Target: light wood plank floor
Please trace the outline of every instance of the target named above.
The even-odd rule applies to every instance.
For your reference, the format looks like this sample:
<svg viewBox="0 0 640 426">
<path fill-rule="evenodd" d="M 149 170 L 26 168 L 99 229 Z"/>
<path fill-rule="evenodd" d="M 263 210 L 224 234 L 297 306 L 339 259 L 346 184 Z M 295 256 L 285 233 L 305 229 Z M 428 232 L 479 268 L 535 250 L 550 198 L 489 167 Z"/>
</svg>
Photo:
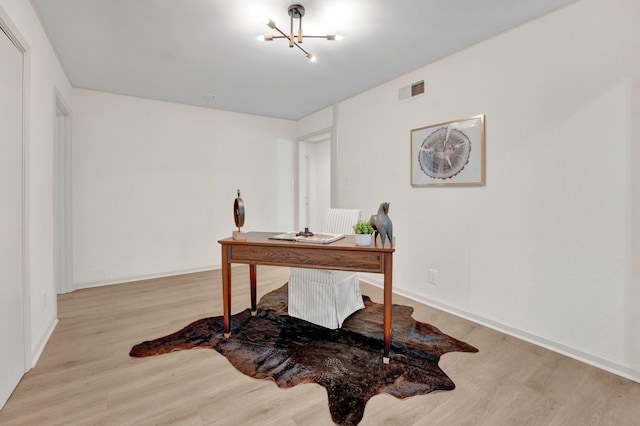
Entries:
<svg viewBox="0 0 640 426">
<path fill-rule="evenodd" d="M 212 271 L 76 291 L 58 298 L 59 323 L 35 368 L 24 377 L 0 414 L 1 425 L 331 425 L 325 389 L 318 385 L 307 384 L 281 390 L 270 380 L 255 380 L 238 372 L 214 350 L 198 349 L 139 359 L 130 358 L 127 353 L 134 344 L 171 333 L 200 318 L 222 314 L 220 271 Z M 443 356 L 440 365 L 458 386 L 455 390 L 399 400 L 387 395 L 379 395 L 369 401 L 361 425 L 640 425 L 640 384 L 628 380 L 399 296 L 394 296 L 394 303 L 414 306 L 414 319 L 432 324 L 449 334 L 479 348 L 479 353 L 450 353 Z M 249 307 L 248 267 L 233 267 L 233 312 Z M 288 269 L 258 267 L 258 297 L 284 284 L 288 277 Z M 381 289 L 362 283 L 362 291 L 378 303 L 383 302 Z"/>
</svg>

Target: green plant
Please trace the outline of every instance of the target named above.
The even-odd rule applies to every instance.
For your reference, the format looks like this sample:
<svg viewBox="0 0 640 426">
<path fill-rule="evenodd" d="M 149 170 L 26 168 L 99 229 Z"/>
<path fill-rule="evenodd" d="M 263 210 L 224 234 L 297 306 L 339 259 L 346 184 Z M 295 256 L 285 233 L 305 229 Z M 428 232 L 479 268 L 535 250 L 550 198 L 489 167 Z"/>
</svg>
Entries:
<svg viewBox="0 0 640 426">
<path fill-rule="evenodd" d="M 374 230 L 372 226 L 369 221 L 359 220 L 354 226 L 353 224 L 353 229 L 356 235 L 357 234 L 371 234 L 375 231 Z"/>
</svg>

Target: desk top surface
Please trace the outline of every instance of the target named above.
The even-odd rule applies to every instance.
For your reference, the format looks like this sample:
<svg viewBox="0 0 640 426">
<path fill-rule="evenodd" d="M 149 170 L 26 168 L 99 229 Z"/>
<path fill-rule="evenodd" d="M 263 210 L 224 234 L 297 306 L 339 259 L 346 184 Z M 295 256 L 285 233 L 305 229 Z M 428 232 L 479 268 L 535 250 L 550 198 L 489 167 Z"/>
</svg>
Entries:
<svg viewBox="0 0 640 426">
<path fill-rule="evenodd" d="M 217 241 L 221 244 L 240 245 L 282 246 L 306 248 L 335 249 L 365 251 L 390 252 L 395 252 L 395 237 L 393 247 L 387 241 L 384 247 L 381 245 L 380 238 L 377 238 L 375 242 L 372 240 L 371 246 L 359 246 L 355 244 L 355 239 L 353 235 L 346 235 L 341 239 L 327 244 L 282 240 L 274 240 L 268 238 L 274 235 L 280 234 L 282 232 L 246 232 L 246 240 L 235 240 L 231 237 Z"/>
</svg>

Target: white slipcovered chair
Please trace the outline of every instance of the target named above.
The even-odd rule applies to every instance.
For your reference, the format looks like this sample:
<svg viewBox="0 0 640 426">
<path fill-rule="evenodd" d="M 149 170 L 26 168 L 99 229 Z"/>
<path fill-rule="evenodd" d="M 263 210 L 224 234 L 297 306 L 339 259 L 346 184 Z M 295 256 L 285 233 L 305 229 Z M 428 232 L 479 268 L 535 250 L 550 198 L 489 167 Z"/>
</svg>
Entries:
<svg viewBox="0 0 640 426">
<path fill-rule="evenodd" d="M 291 272 L 288 287 L 288 315 L 331 329 L 336 329 L 340 327 L 345 319 L 354 312 L 365 307 L 360 290 L 358 274 L 354 272 L 300 268 L 291 268 Z M 352 226 L 360 219 L 361 211 L 357 209 L 326 209 L 322 233 L 353 234 Z"/>
</svg>

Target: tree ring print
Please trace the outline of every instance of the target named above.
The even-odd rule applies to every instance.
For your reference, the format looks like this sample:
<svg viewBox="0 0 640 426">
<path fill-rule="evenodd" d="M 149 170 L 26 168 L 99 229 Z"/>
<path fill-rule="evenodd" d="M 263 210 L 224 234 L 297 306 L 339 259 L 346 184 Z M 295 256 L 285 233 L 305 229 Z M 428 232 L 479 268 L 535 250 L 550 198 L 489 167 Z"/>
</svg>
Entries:
<svg viewBox="0 0 640 426">
<path fill-rule="evenodd" d="M 418 160 L 421 170 L 428 176 L 437 179 L 449 179 L 461 172 L 469 161 L 471 149 L 471 142 L 468 136 L 462 131 L 445 126 L 436 130 L 426 137 L 422 143 L 418 152 Z"/>
</svg>

